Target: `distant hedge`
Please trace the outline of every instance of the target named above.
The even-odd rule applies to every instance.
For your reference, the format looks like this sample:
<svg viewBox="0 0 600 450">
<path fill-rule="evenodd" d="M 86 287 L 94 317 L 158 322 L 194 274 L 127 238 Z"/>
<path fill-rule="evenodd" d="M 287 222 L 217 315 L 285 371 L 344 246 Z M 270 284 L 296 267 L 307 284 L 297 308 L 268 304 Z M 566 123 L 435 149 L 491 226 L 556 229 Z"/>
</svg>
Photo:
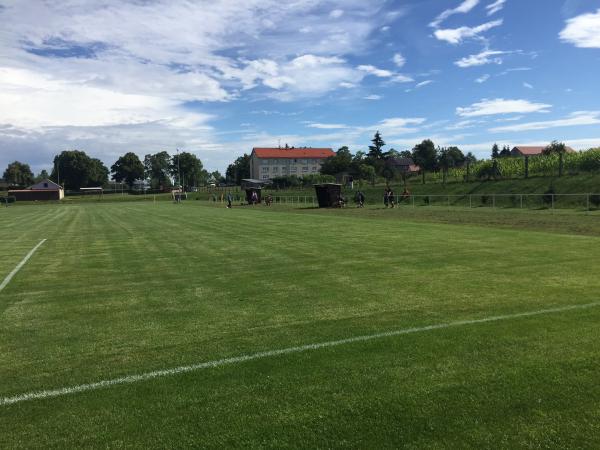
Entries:
<svg viewBox="0 0 600 450">
<path fill-rule="evenodd" d="M 585 151 L 574 153 L 568 153 L 564 154 L 564 174 L 576 174 L 582 172 L 596 172 L 600 171 L 600 148 L 596 148 Z M 533 156 L 529 158 L 529 176 L 553 176 L 558 174 L 559 170 L 559 154 Z M 521 157 L 505 157 L 496 159 L 497 175 L 503 178 L 521 178 L 525 176 L 525 158 Z M 493 162 L 490 160 L 482 160 L 470 165 L 469 171 L 471 179 L 480 178 L 487 178 L 491 174 Z M 449 170 L 449 176 L 459 180 L 465 179 L 467 174 L 467 168 L 465 166 L 458 168 L 453 168 Z"/>
</svg>

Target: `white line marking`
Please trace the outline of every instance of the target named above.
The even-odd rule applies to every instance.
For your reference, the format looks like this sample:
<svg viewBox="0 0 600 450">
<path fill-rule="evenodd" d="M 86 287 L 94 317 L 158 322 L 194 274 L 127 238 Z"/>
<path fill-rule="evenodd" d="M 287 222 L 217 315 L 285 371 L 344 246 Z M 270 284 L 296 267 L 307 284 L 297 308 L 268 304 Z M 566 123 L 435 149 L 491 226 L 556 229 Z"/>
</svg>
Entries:
<svg viewBox="0 0 600 450">
<path fill-rule="evenodd" d="M 495 316 L 479 319 L 465 320 L 385 332 L 369 335 L 363 335 L 339 340 L 324 342 L 267 351 L 184 366 L 154 371 L 68 387 L 51 390 L 46 390 L 21 394 L 9 397 L 0 398 L 0 406 L 4 406 L 31 400 L 50 398 L 99 389 L 116 385 L 131 384 L 156 378 L 169 376 L 244 362 L 264 358 L 308 351 L 383 338 L 420 332 L 460 326 L 485 323 L 532 316 L 592 308 L 600 306 L 600 302 L 575 305 L 520 313 Z"/>
<path fill-rule="evenodd" d="M 12 272 L 9 273 L 0 285 L 0 293 L 6 286 L 17 273 L 25 264 L 31 257 L 35 252 L 47 239 L 43 239 L 28 253 L 18 265 L 14 268 Z"/>
</svg>

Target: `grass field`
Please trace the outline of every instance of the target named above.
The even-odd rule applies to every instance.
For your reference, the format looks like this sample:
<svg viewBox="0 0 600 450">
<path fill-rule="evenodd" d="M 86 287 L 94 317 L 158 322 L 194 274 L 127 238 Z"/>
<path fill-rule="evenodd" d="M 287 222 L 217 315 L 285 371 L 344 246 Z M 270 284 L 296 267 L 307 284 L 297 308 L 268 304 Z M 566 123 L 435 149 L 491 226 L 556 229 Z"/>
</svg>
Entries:
<svg viewBox="0 0 600 450">
<path fill-rule="evenodd" d="M 469 448 L 600 448 L 600 276 L 600 214 L 571 213 L 444 210 L 432 208 L 322 210 L 252 207 L 223 208 L 192 201 L 182 204 L 142 202 L 20 206 L 0 210 L 4 234 L 0 244 L 0 282 L 42 238 L 47 240 L 0 293 L 0 399 L 254 353 L 440 324 L 588 304 L 595 306 L 415 332 L 262 358 L 55 397 L 0 405 L 0 448 L 65 447 L 146 447 Z"/>
</svg>

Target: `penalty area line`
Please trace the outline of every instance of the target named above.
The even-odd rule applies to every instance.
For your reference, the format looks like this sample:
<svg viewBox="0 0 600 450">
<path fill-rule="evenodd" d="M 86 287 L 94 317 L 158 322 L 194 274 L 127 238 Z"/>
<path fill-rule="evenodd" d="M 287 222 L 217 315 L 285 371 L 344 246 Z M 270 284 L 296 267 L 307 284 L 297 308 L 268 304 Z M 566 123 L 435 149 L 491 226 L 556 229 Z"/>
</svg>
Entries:
<svg viewBox="0 0 600 450">
<path fill-rule="evenodd" d="M 0 285 L 0 292 L 5 288 L 12 279 L 27 262 L 33 255 L 37 250 L 47 239 L 43 239 L 33 248 L 29 252 L 20 262 L 5 278 Z"/>
<path fill-rule="evenodd" d="M 492 316 L 486 318 L 465 320 L 437 324 L 420 327 L 409 328 L 353 337 L 337 340 L 291 347 L 255 353 L 194 364 L 167 369 L 153 371 L 90 383 L 55 389 L 30 392 L 12 396 L 0 398 L 0 406 L 5 406 L 32 400 L 59 397 L 77 393 L 96 390 L 117 385 L 130 384 L 162 377 L 172 376 L 185 373 L 266 358 L 309 351 L 384 338 L 434 330 L 513 319 L 586 309 L 600 306 L 600 302 L 582 304 L 511 314 Z"/>
</svg>

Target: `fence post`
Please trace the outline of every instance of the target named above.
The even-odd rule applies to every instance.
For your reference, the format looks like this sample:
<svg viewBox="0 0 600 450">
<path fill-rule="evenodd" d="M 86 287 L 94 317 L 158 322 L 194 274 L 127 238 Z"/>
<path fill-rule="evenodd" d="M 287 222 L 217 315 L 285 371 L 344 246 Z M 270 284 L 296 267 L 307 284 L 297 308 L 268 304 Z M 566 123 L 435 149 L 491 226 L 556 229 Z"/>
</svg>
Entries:
<svg viewBox="0 0 600 450">
<path fill-rule="evenodd" d="M 450 195 L 448 195 L 447 198 L 447 206 L 450 207 Z"/>
<path fill-rule="evenodd" d="M 469 195 L 469 208 L 472 208 L 472 195 Z"/>
<path fill-rule="evenodd" d="M 551 194 L 551 208 L 553 211 L 554 207 L 554 194 Z"/>
<path fill-rule="evenodd" d="M 493 205 L 493 209 L 495 209 L 495 194 L 492 194 Z"/>
<path fill-rule="evenodd" d="M 520 194 L 520 209 L 524 208 L 523 207 L 523 194 Z"/>
<path fill-rule="evenodd" d="M 415 206 L 415 196 L 413 195 L 411 195 L 412 201 L 412 205 L 414 209 Z"/>
<path fill-rule="evenodd" d="M 587 210 L 589 213 L 590 209 L 590 194 L 588 193 L 586 194 L 587 200 Z"/>
</svg>

